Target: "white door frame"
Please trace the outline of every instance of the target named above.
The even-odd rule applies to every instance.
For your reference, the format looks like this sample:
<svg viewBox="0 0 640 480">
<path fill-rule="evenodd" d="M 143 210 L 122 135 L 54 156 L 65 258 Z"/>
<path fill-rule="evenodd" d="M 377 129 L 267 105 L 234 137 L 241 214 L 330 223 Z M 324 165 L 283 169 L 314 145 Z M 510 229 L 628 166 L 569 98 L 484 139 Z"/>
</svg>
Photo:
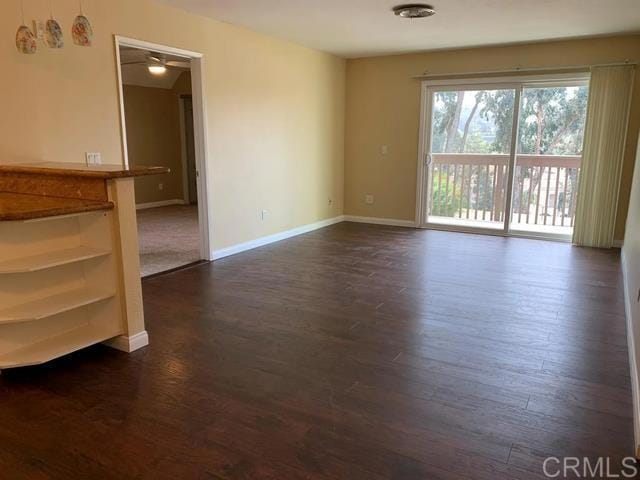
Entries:
<svg viewBox="0 0 640 480">
<path fill-rule="evenodd" d="M 514 232 L 509 230 L 509 218 L 511 206 L 508 200 L 505 210 L 505 220 L 503 228 L 499 229 L 431 224 L 427 223 L 427 201 L 430 197 L 430 181 L 429 177 L 431 130 L 432 95 L 433 91 L 451 90 L 498 89 L 502 88 L 515 89 L 514 112 L 512 139 L 508 175 L 507 200 L 512 193 L 515 170 L 515 160 L 517 148 L 517 139 L 521 92 L 525 87 L 589 84 L 590 72 L 578 72 L 561 74 L 544 74 L 479 78 L 437 79 L 422 81 L 421 92 L 419 146 L 418 150 L 415 223 L 417 227 L 433 229 L 487 234 L 503 236 L 513 236 L 562 240 L 568 241 L 562 235 Z"/>
<path fill-rule="evenodd" d="M 197 180 L 198 213 L 200 245 L 200 255 L 202 260 L 212 260 L 212 256 L 210 239 L 212 238 L 212 223 L 208 198 L 208 171 L 207 126 L 205 104 L 205 92 L 203 79 L 204 63 L 204 56 L 200 53 L 125 37 L 118 35 L 114 35 L 114 40 L 120 112 L 121 140 L 124 167 L 129 168 L 122 76 L 120 60 L 120 46 L 152 50 L 171 55 L 180 56 L 191 60 L 192 96 L 194 119 L 194 134 Z"/>
</svg>

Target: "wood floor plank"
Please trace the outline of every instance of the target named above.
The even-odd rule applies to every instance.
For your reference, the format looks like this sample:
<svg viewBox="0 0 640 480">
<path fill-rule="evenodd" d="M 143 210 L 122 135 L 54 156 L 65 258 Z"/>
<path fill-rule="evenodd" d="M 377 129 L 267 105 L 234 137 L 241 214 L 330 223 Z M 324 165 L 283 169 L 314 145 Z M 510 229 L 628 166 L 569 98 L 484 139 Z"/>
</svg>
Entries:
<svg viewBox="0 0 640 480">
<path fill-rule="evenodd" d="M 610 456 L 615 459 L 633 454 L 632 408 L 619 255 L 614 251 L 578 248 L 551 242 L 343 223 L 210 263 L 143 281 L 145 314 L 151 346 L 128 355 L 98 345 L 42 366 L 2 372 L 0 383 L 0 471 L 14 478 L 71 478 L 326 479 L 542 480 L 542 463 L 547 456 Z"/>
</svg>

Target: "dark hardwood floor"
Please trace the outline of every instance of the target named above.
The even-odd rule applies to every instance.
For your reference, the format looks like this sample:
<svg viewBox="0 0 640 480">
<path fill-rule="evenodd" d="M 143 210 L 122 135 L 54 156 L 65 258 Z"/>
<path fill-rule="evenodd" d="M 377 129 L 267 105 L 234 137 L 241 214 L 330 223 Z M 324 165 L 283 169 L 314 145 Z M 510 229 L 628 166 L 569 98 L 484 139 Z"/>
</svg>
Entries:
<svg viewBox="0 0 640 480">
<path fill-rule="evenodd" d="M 40 367 L 7 371 L 0 377 L 0 477 L 11 479 L 343 479 L 542 479 L 542 461 L 549 456 L 609 456 L 616 459 L 633 454 L 633 427 L 621 276 L 618 252 L 580 248 L 549 242 L 344 223 L 229 258 L 143 281 L 145 311 L 151 346 L 129 355 L 99 345 Z"/>
</svg>

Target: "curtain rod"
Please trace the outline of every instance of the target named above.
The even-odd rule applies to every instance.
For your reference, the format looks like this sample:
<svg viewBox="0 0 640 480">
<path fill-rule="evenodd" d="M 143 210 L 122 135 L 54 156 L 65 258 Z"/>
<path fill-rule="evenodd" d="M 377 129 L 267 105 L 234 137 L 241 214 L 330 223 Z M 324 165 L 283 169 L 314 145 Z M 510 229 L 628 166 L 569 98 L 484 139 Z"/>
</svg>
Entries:
<svg viewBox="0 0 640 480">
<path fill-rule="evenodd" d="M 623 66 L 630 65 L 635 66 L 639 63 L 626 60 L 622 62 L 603 64 L 583 65 L 548 67 L 517 67 L 513 69 L 492 70 L 469 72 L 443 73 L 439 73 L 429 74 L 427 70 L 422 74 L 411 77 L 415 79 L 436 78 L 487 75 L 522 73 L 531 73 L 548 71 L 561 72 L 566 71 L 570 72 L 585 71 L 595 67 Z"/>
</svg>

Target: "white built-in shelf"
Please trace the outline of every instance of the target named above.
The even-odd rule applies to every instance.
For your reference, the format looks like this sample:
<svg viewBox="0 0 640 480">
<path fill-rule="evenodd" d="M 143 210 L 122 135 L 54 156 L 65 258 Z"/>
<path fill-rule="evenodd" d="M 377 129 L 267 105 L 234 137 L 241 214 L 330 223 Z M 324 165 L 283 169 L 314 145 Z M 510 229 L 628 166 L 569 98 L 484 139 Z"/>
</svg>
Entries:
<svg viewBox="0 0 640 480">
<path fill-rule="evenodd" d="M 107 250 L 86 246 L 75 247 L 64 249 L 8 260 L 0 261 L 0 274 L 29 273 L 78 262 L 106 256 L 111 253 Z"/>
<path fill-rule="evenodd" d="M 44 363 L 53 359 L 112 338 L 123 332 L 113 330 L 113 327 L 98 326 L 89 324 L 46 339 L 0 356 L 0 369 L 35 365 Z"/>
<path fill-rule="evenodd" d="M 115 293 L 90 293 L 83 289 L 79 289 L 42 298 L 18 305 L 6 308 L 0 309 L 0 325 L 6 324 L 36 321 L 41 320 L 85 306 L 89 305 L 114 297 Z"/>
</svg>

